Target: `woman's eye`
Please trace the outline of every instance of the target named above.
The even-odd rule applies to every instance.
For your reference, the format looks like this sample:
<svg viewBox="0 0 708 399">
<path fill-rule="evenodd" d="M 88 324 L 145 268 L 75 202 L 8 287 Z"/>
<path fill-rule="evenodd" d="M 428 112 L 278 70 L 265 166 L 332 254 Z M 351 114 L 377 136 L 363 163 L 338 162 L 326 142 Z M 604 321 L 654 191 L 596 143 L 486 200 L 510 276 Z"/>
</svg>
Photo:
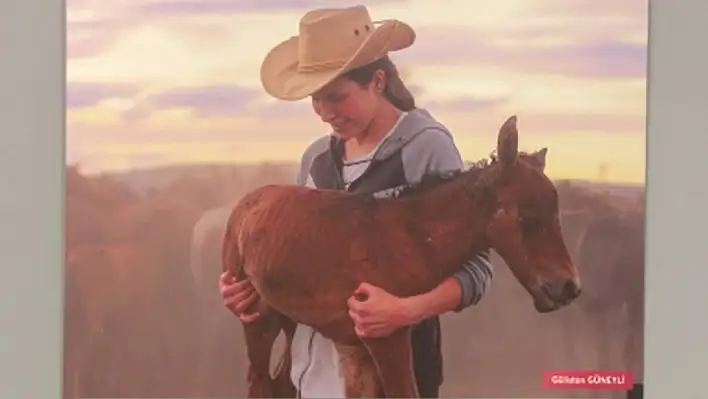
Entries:
<svg viewBox="0 0 708 399">
<path fill-rule="evenodd" d="M 541 224 L 539 219 L 535 217 L 525 216 L 527 217 L 520 217 L 519 216 L 518 221 L 521 227 L 526 231 L 531 231 L 535 230 L 539 228 Z"/>
</svg>

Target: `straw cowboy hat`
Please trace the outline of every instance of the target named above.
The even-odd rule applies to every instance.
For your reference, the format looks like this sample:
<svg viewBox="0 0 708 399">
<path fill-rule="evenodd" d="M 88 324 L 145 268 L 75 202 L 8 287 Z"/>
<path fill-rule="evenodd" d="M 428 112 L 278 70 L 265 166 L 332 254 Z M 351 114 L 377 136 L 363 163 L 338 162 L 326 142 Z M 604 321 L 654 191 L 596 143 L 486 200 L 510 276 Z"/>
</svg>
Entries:
<svg viewBox="0 0 708 399">
<path fill-rule="evenodd" d="M 415 39 L 415 31 L 407 24 L 397 20 L 382 21 L 378 27 L 372 20 L 366 7 L 361 5 L 347 8 L 336 8 L 318 9 L 307 12 L 301 19 L 299 25 L 299 36 L 292 37 L 274 47 L 266 56 L 261 67 L 261 82 L 267 93 L 281 100 L 296 101 L 307 97 L 339 76 L 351 70 L 368 64 L 384 56 L 389 52 L 400 50 L 411 46 Z"/>
</svg>

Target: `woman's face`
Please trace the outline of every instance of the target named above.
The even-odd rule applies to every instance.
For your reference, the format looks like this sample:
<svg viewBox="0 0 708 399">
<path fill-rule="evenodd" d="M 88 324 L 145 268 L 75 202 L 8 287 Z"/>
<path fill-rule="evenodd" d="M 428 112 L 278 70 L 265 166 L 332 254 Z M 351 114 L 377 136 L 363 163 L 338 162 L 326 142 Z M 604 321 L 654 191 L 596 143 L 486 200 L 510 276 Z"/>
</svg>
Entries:
<svg viewBox="0 0 708 399">
<path fill-rule="evenodd" d="M 320 117 L 322 121 L 330 125 L 334 133 L 344 140 L 359 136 L 370 124 L 374 118 L 382 98 L 376 87 L 379 80 L 375 77 L 370 84 L 363 86 L 345 77 L 340 77 L 318 91 L 311 96 L 313 108 Z"/>
</svg>

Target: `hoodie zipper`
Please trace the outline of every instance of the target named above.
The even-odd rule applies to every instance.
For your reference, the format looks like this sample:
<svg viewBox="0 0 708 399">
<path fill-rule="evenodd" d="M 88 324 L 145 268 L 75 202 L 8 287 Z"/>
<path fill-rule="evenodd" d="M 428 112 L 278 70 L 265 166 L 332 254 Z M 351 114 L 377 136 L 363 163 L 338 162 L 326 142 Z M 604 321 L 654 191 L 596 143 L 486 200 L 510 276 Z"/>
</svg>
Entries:
<svg viewBox="0 0 708 399">
<path fill-rule="evenodd" d="M 312 362 L 312 357 L 313 343 L 316 331 L 312 330 L 309 340 L 308 347 L 308 361 L 300 376 L 298 381 L 297 398 L 300 399 L 302 398 L 302 383 L 304 378 L 306 374 L 309 370 L 311 366 Z"/>
<path fill-rule="evenodd" d="M 333 167 L 335 170 L 335 174 L 337 178 L 337 184 L 338 188 L 342 189 L 347 192 L 352 192 L 356 185 L 366 176 L 371 173 L 372 168 L 379 160 L 377 157 L 382 148 L 384 143 L 381 143 L 374 151 L 369 162 L 369 164 L 362 174 L 352 181 L 346 186 L 342 175 L 343 171 L 343 163 L 342 159 L 343 155 L 343 147 L 342 149 L 342 153 L 336 152 L 335 153 L 337 156 L 337 160 L 333 163 Z"/>
<path fill-rule="evenodd" d="M 392 129 L 392 130 L 376 147 L 371 155 L 371 159 L 367 168 L 363 171 L 361 175 L 350 183 L 348 187 L 344 187 L 346 191 L 351 192 L 356 185 L 358 183 L 371 172 L 376 163 L 380 162 L 379 154 L 386 146 L 392 138 L 393 134 L 398 128 L 407 115 L 407 113 L 402 113 Z M 343 166 L 337 169 L 339 180 L 343 186 L 342 170 Z M 339 155 L 343 156 L 343 153 Z M 342 147 L 342 152 L 344 151 Z"/>
<path fill-rule="evenodd" d="M 350 182 L 349 186 L 346 186 L 342 175 L 343 167 L 343 163 L 342 158 L 344 149 L 343 148 L 343 143 L 339 143 L 341 151 L 335 151 L 333 147 L 334 142 L 332 141 L 330 150 L 333 155 L 337 155 L 335 159 L 333 159 L 332 166 L 335 172 L 337 188 L 341 189 L 348 192 L 351 192 L 356 184 L 371 171 L 372 164 L 376 163 L 378 161 L 376 157 L 383 146 L 383 141 L 375 150 L 369 165 L 359 177 L 351 182 Z M 311 367 L 312 363 L 312 354 L 314 337 L 316 332 L 313 330 L 311 333 L 308 346 L 308 361 L 298 380 L 297 398 L 302 399 L 302 383 L 305 376 Z"/>
</svg>

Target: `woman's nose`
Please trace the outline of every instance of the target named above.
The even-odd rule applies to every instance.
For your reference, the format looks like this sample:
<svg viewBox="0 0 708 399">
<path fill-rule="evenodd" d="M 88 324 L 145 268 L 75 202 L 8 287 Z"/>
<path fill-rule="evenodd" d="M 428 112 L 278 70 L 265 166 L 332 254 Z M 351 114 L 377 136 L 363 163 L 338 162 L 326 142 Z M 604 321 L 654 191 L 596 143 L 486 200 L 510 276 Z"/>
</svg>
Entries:
<svg viewBox="0 0 708 399">
<path fill-rule="evenodd" d="M 330 123 L 334 120 L 335 114 L 327 107 L 321 107 L 319 114 L 322 121 L 326 123 Z"/>
</svg>

